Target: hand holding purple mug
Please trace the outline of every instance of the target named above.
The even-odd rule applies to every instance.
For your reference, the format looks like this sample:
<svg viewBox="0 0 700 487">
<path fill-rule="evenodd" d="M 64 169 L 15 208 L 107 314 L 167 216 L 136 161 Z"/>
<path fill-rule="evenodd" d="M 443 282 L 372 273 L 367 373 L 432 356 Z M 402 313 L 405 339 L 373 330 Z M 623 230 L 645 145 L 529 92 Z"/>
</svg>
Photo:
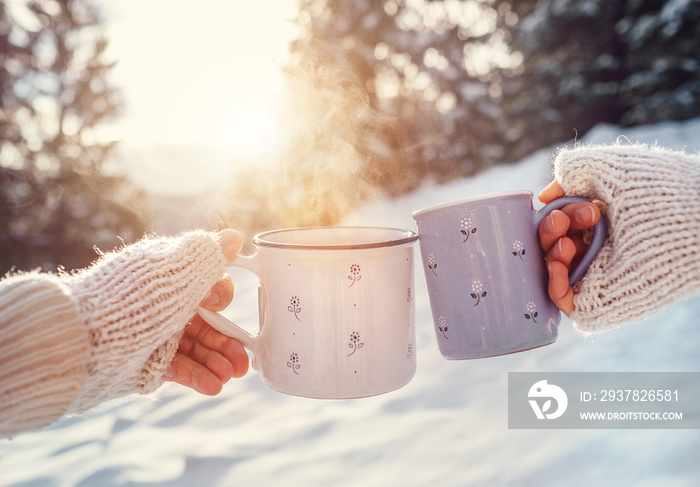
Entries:
<svg viewBox="0 0 700 487">
<path fill-rule="evenodd" d="M 575 291 L 569 282 L 569 273 L 578 263 L 589 247 L 584 238 L 585 232 L 596 225 L 601 217 L 600 209 L 592 202 L 578 202 L 566 206 L 560 210 L 555 210 L 548 216 L 543 219 L 539 227 L 539 234 L 540 244 L 546 255 L 547 268 L 549 275 L 548 294 L 556 306 L 568 316 L 574 309 L 574 297 Z M 552 182 L 539 193 L 538 199 L 545 204 L 566 195 L 556 180 Z"/>
<path fill-rule="evenodd" d="M 590 246 L 580 258 L 554 230 L 558 230 L 560 219 L 570 220 L 566 213 L 579 209 L 588 214 L 588 200 L 576 197 L 557 198 L 538 211 L 533 209 L 531 191 L 516 191 L 505 193 L 480 195 L 423 209 L 413 213 L 419 232 L 419 239 L 438 345 L 443 356 L 449 359 L 472 359 L 508 354 L 547 345 L 556 341 L 560 314 L 558 307 L 549 296 L 547 267 L 542 247 L 546 245 L 551 261 L 550 266 L 564 265 L 564 274 L 570 274 L 565 265 L 574 264 L 565 287 L 575 286 L 587 270 L 606 238 L 605 221 L 598 219 Z"/>
</svg>

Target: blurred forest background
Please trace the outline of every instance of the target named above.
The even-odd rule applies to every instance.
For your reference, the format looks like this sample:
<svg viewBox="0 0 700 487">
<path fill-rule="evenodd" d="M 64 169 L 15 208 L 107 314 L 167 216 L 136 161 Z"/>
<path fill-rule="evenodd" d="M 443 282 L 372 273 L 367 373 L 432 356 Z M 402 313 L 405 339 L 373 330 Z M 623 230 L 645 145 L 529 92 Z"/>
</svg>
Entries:
<svg viewBox="0 0 700 487">
<path fill-rule="evenodd" d="M 380 193 L 399 196 L 427 182 L 440 182 L 471 175 L 490 166 L 516 161 L 540 148 L 575 139 L 600 122 L 632 126 L 700 116 L 700 0 L 437 0 L 300 0 L 296 20 L 302 34 L 291 44 L 289 62 L 282 67 L 286 81 L 277 106 L 279 148 L 264 165 L 231 160 L 237 167 L 210 219 L 210 228 L 223 224 L 250 234 L 277 227 L 335 224 L 354 206 Z M 119 88 L 108 77 L 117 60 L 107 59 L 103 14 L 98 0 L 9 0 L 0 4 L 0 276 L 10 269 L 71 269 L 86 266 L 96 257 L 95 246 L 105 251 L 134 240 L 152 229 L 159 203 L 129 179 L 117 154 L 118 142 L 102 140 L 98 127 L 120 116 L 124 103 Z M 16 19 L 10 6 L 19 1 L 27 6 L 32 18 Z"/>
</svg>

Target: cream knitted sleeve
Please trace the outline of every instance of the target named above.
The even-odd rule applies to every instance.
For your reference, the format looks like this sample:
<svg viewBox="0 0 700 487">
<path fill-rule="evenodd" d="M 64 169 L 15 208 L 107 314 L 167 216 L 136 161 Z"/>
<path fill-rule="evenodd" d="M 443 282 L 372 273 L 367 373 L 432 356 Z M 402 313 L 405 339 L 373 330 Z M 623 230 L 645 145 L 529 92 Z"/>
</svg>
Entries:
<svg viewBox="0 0 700 487">
<path fill-rule="evenodd" d="M 47 426 L 65 414 L 83 412 L 107 400 L 133 393 L 148 393 L 161 385 L 185 326 L 196 311 L 198 304 L 225 272 L 225 258 L 215 235 L 203 232 L 191 232 L 175 238 L 149 238 L 104 256 L 92 267 L 78 274 L 63 276 L 35 273 L 12 276 L 0 281 L 0 438 Z"/>
<path fill-rule="evenodd" d="M 47 426 L 66 412 L 86 380 L 85 364 L 89 356 L 88 334 L 78 315 L 78 310 L 71 298 L 67 287 L 55 276 L 44 274 L 32 273 L 16 276 L 0 281 L 0 438 Z"/>
<path fill-rule="evenodd" d="M 561 150 L 555 158 L 555 177 L 567 194 L 602 200 L 607 205 L 605 213 L 610 233 L 605 245 L 580 283 L 574 299 L 575 309 L 571 316 L 577 329 L 586 332 L 597 332 L 626 323 L 641 320 L 662 308 L 700 289 L 700 157 L 644 145 L 614 145 L 610 146 L 584 146 Z"/>
<path fill-rule="evenodd" d="M 106 400 L 136 392 L 147 393 L 159 387 L 176 351 L 185 325 L 195 313 L 198 305 L 212 287 L 225 273 L 225 257 L 213 235 L 203 232 L 192 232 L 177 238 L 159 238 L 145 239 L 114 253 L 105 255 L 96 265 L 84 272 L 70 278 L 68 285 L 89 333 L 90 353 L 87 363 L 87 380 L 68 412 L 82 412 Z"/>
</svg>

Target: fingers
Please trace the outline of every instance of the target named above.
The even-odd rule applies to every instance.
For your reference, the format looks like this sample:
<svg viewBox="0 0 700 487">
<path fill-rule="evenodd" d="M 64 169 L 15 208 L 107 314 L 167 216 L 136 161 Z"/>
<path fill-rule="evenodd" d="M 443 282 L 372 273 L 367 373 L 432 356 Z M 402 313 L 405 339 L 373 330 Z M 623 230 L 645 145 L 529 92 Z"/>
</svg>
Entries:
<svg viewBox="0 0 700 487">
<path fill-rule="evenodd" d="M 193 337 L 195 343 L 206 349 L 215 351 L 227 360 L 233 367 L 232 374 L 227 379 L 231 377 L 238 378 L 245 376 L 249 367 L 249 360 L 247 352 L 241 343 L 235 339 L 227 336 L 216 330 L 197 315 L 186 333 Z M 202 352 L 195 346 L 189 355 L 196 359 L 201 360 L 205 357 L 197 354 Z"/>
<path fill-rule="evenodd" d="M 568 283 L 569 276 L 567 266 L 561 262 L 554 260 L 547 263 L 549 275 L 548 293 L 555 305 L 568 316 L 574 311 L 574 291 Z"/>
<path fill-rule="evenodd" d="M 540 243 L 546 254 L 546 259 L 549 276 L 548 290 L 550 297 L 557 307 L 568 316 L 574 311 L 574 290 L 569 284 L 569 268 L 577 263 L 588 247 L 584 242 L 583 234 L 600 220 L 601 216 L 600 208 L 595 204 L 588 202 L 579 202 L 565 206 L 561 211 L 555 210 L 542 220 L 539 230 Z M 557 181 L 553 181 L 541 191 L 538 197 L 541 202 L 545 204 L 566 195 Z"/>
<path fill-rule="evenodd" d="M 199 315 L 195 315 L 187 325 L 180 341 L 178 350 L 170 365 L 168 379 L 206 395 L 217 395 L 222 389 L 224 384 L 233 377 L 240 378 L 248 372 L 249 362 L 247 353 L 241 343 L 215 330 L 202 319 Z M 212 311 L 222 311 L 232 302 L 234 291 L 234 286 L 230 276 L 227 274 L 212 287 L 209 293 L 201 302 L 201 306 Z M 242 236 L 234 230 L 228 229 L 219 232 L 218 239 L 227 262 L 235 260 L 242 246 Z"/>
<path fill-rule="evenodd" d="M 236 231 L 232 229 L 226 229 L 219 232 L 218 236 L 220 245 L 228 263 L 232 262 L 237 256 L 243 244 L 242 236 Z"/>
<path fill-rule="evenodd" d="M 223 384 L 233 377 L 234 370 L 234 366 L 220 351 L 217 347 L 208 347 L 199 340 L 195 339 L 189 347 L 186 355 L 197 363 L 202 365 L 217 376 Z"/>
<path fill-rule="evenodd" d="M 573 230 L 584 230 L 590 228 L 598 222 L 601 216 L 600 210 L 597 205 L 590 202 L 578 202 L 565 206 L 562 210 L 570 220 L 570 228 Z"/>
<path fill-rule="evenodd" d="M 548 252 L 560 238 L 566 235 L 570 227 L 570 219 L 562 210 L 555 210 L 543 219 L 539 227 L 539 233 L 540 243 L 544 251 Z"/>
<path fill-rule="evenodd" d="M 234 285 L 230 276 L 227 273 L 221 280 L 214 284 L 208 295 L 201 301 L 200 305 L 206 309 L 213 311 L 222 311 L 231 303 L 234 293 Z"/>
<path fill-rule="evenodd" d="M 586 247 L 583 243 L 580 235 L 576 234 L 569 238 L 566 233 L 572 228 L 577 208 L 569 209 L 570 218 L 565 211 L 554 210 L 549 216 L 545 218 L 540 226 L 540 239 L 542 247 L 546 250 L 546 261 L 549 274 L 548 293 L 555 305 L 568 316 L 574 309 L 574 291 L 569 284 L 569 267 L 577 262 L 580 255 L 585 252 Z M 583 220 L 579 218 L 578 225 Z"/>
<path fill-rule="evenodd" d="M 189 347 L 189 354 L 178 351 L 170 365 L 168 376 L 170 380 L 190 388 L 202 394 L 213 396 L 221 392 L 224 384 L 232 377 L 239 378 L 244 376 L 248 369 L 248 356 L 240 343 L 233 339 L 228 339 L 233 343 L 222 354 L 206 347 L 198 342 L 193 342 Z M 232 353 L 235 358 L 230 358 Z"/>
<path fill-rule="evenodd" d="M 563 208 L 562 210 L 571 220 L 571 228 L 575 230 L 580 230 L 588 228 L 596 224 L 601 215 L 599 207 L 593 203 L 585 202 L 574 203 Z M 556 180 L 553 180 L 539 193 L 538 198 L 542 203 L 547 204 L 555 199 L 566 196 L 564 191 Z"/>
<path fill-rule="evenodd" d="M 242 377 L 247 373 L 249 366 L 248 354 L 242 344 L 233 338 L 227 336 L 214 329 L 199 316 L 195 315 L 186 328 L 180 343 L 178 351 L 205 365 L 209 365 L 208 351 L 213 351 L 222 356 L 232 367 L 230 373 L 224 370 L 219 375 L 227 380 L 233 377 L 238 378 Z M 211 366 L 217 366 L 217 362 L 211 362 Z"/>
<path fill-rule="evenodd" d="M 226 274 L 221 280 L 214 284 L 208 295 L 200 302 L 201 306 L 212 311 L 222 311 L 230 304 L 233 298 L 234 286 L 232 281 L 230 275 Z M 237 256 L 242 246 L 242 238 L 240 234 L 234 230 L 230 229 L 220 231 L 218 236 L 222 250 L 226 258 L 227 262 L 233 261 Z"/>
<path fill-rule="evenodd" d="M 558 198 L 565 196 L 565 192 L 564 191 L 556 180 L 553 180 L 542 190 L 538 196 L 538 198 L 542 203 L 546 204 Z"/>
<path fill-rule="evenodd" d="M 569 268 L 573 260 L 576 256 L 577 248 L 573 240 L 567 237 L 561 237 L 547 254 L 545 258 L 549 274 L 549 288 L 548 290 L 550 297 L 557 307 L 568 315 L 573 311 L 574 304 L 573 303 L 574 290 L 570 287 L 569 280 Z"/>
<path fill-rule="evenodd" d="M 601 217 L 600 209 L 595 204 L 588 202 L 578 202 L 566 206 L 561 210 L 554 210 L 546 217 L 542 221 L 539 228 L 539 234 L 541 246 L 545 252 L 549 251 L 557 240 L 571 232 L 578 232 L 588 229 L 597 223 Z"/>
<path fill-rule="evenodd" d="M 558 261 L 564 264 L 568 269 L 577 254 L 577 246 L 573 240 L 565 236 L 559 239 L 552 247 L 545 257 L 546 262 Z"/>
<path fill-rule="evenodd" d="M 597 205 L 591 203 L 583 202 L 581 203 L 575 203 L 564 208 L 563 210 L 572 220 L 572 228 L 578 230 L 590 227 L 596 223 L 600 217 L 600 210 Z M 542 203 L 546 204 L 558 198 L 565 196 L 564 191 L 556 180 L 553 180 L 539 193 L 538 198 Z"/>
<path fill-rule="evenodd" d="M 169 372 L 170 380 L 190 388 L 202 394 L 213 396 L 221 392 L 224 382 L 216 374 L 203 365 L 197 362 L 186 355 L 178 352 L 171 363 Z"/>
</svg>

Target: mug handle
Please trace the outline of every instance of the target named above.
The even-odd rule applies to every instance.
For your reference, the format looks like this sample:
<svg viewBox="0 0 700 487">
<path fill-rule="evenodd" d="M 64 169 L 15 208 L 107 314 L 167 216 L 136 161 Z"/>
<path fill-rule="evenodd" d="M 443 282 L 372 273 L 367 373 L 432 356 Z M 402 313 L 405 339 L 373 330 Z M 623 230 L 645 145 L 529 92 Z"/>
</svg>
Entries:
<svg viewBox="0 0 700 487">
<path fill-rule="evenodd" d="M 598 253 L 602 248 L 607 237 L 607 226 L 603 215 L 594 227 L 594 233 L 592 241 L 587 251 L 576 268 L 570 273 L 569 282 L 572 287 L 583 277 Z M 581 197 L 565 196 L 552 201 L 536 212 L 535 228 L 539 229 L 540 224 L 544 218 L 550 214 L 553 210 L 560 209 L 570 204 L 578 202 L 591 202 L 587 199 Z"/>
<path fill-rule="evenodd" d="M 200 317 L 218 331 L 241 342 L 245 348 L 249 350 L 253 355 L 253 367 L 256 355 L 258 339 L 242 328 L 226 318 L 219 313 L 205 309 L 200 306 L 197 311 Z M 259 255 L 257 252 L 251 256 L 239 256 L 227 265 L 242 268 L 250 271 L 260 278 L 257 264 Z"/>
</svg>

